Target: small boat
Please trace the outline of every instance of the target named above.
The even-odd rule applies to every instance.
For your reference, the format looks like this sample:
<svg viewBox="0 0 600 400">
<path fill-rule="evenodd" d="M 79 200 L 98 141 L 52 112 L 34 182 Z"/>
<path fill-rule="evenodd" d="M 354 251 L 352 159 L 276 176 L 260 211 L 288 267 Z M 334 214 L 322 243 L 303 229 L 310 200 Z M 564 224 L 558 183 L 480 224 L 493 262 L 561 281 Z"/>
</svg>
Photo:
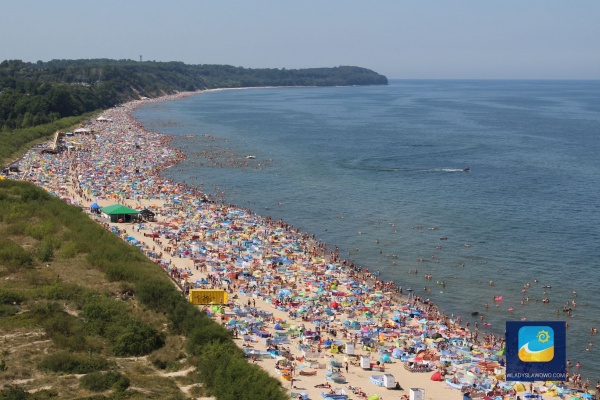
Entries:
<svg viewBox="0 0 600 400">
<path fill-rule="evenodd" d="M 552 286 L 550 285 L 544 285 L 546 286 L 542 286 L 542 288 L 552 288 Z"/>
<path fill-rule="evenodd" d="M 470 171 L 470 167 L 466 166 L 467 167 L 463 168 L 463 172 L 469 172 Z"/>
<path fill-rule="evenodd" d="M 256 159 L 256 156 L 250 155 L 246 155 L 245 158 L 248 159 Z"/>
</svg>

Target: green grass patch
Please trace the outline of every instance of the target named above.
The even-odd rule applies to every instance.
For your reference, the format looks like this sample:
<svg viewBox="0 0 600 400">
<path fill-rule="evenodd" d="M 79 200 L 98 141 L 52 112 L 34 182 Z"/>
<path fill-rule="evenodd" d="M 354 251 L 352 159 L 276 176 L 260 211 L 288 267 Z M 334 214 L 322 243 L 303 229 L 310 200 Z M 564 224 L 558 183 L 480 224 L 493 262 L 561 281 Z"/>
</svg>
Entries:
<svg viewBox="0 0 600 400">
<path fill-rule="evenodd" d="M 107 370 L 116 366 L 116 364 L 103 357 L 90 355 L 82 353 L 77 353 L 59 352 L 45 357 L 40 364 L 39 369 L 47 371 L 72 374 L 86 374 L 99 371 Z"/>
</svg>

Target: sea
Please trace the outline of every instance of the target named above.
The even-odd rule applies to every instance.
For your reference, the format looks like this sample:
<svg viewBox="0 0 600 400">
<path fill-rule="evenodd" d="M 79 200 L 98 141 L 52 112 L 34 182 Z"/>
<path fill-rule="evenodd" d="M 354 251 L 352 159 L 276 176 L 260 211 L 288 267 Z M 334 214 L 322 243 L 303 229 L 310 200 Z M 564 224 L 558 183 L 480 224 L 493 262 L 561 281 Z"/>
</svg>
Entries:
<svg viewBox="0 0 600 400">
<path fill-rule="evenodd" d="M 480 331 L 503 335 L 506 321 L 533 320 L 567 320 L 567 357 L 593 384 L 600 379 L 600 340 L 590 329 L 600 326 L 600 271 L 600 81 L 488 80 L 391 80 L 386 86 L 271 88 L 209 91 L 175 101 L 145 104 L 133 114 L 147 129 L 173 135 L 172 145 L 187 153 L 187 160 L 163 172 L 170 179 L 199 187 L 215 198 L 285 222 L 324 241 L 332 251 L 337 245 L 341 257 L 397 283 L 404 291 L 432 300 L 447 314 L 479 326 Z"/>
</svg>

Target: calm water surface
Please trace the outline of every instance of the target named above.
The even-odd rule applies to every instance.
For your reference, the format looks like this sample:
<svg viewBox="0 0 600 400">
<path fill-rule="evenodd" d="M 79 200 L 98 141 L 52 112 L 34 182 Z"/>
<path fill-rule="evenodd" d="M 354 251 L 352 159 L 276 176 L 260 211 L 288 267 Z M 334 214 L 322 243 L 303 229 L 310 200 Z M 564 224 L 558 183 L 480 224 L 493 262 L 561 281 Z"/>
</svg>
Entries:
<svg viewBox="0 0 600 400">
<path fill-rule="evenodd" d="M 168 178 L 202 187 L 207 192 L 264 215 L 280 218 L 333 246 L 338 245 L 342 256 L 372 270 L 380 270 L 383 277 L 433 300 L 448 313 L 473 321 L 471 311 L 483 313 L 493 332 L 503 334 L 505 320 L 568 319 L 568 358 L 583 365 L 581 373 L 594 381 L 600 378 L 600 341 L 590 333 L 590 326 L 600 327 L 600 292 L 597 288 L 600 227 L 600 81 L 391 81 L 389 86 L 362 87 L 261 89 L 214 91 L 177 101 L 145 105 L 135 116 L 150 129 L 175 135 L 173 145 L 189 153 L 187 161 L 166 171 Z M 577 300 L 570 318 L 561 310 L 567 301 Z M 496 307 L 492 296 L 501 294 L 505 300 Z M 549 305 L 540 301 L 547 296 Z M 523 292 L 526 282 L 532 286 Z"/>
</svg>

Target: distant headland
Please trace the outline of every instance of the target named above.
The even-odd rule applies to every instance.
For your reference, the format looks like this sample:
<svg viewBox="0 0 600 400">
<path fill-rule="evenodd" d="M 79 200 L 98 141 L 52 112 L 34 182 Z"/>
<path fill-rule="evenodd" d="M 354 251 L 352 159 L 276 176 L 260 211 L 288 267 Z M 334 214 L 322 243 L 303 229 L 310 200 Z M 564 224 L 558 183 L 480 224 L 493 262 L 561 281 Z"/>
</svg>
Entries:
<svg viewBox="0 0 600 400">
<path fill-rule="evenodd" d="M 106 109 L 125 102 L 146 97 L 153 98 L 184 91 L 192 91 L 221 88 L 241 88 L 250 87 L 387 85 L 387 77 L 368 69 L 354 66 L 341 66 L 329 68 L 288 69 L 268 68 L 256 69 L 222 65 L 189 65 L 182 62 L 165 62 L 99 59 L 82 59 L 78 60 L 54 60 L 46 62 L 29 63 L 18 60 L 4 60 L 0 64 L 0 126 L 7 130 L 25 128 L 51 122 L 59 118 L 77 116 L 90 111 Z"/>
</svg>

